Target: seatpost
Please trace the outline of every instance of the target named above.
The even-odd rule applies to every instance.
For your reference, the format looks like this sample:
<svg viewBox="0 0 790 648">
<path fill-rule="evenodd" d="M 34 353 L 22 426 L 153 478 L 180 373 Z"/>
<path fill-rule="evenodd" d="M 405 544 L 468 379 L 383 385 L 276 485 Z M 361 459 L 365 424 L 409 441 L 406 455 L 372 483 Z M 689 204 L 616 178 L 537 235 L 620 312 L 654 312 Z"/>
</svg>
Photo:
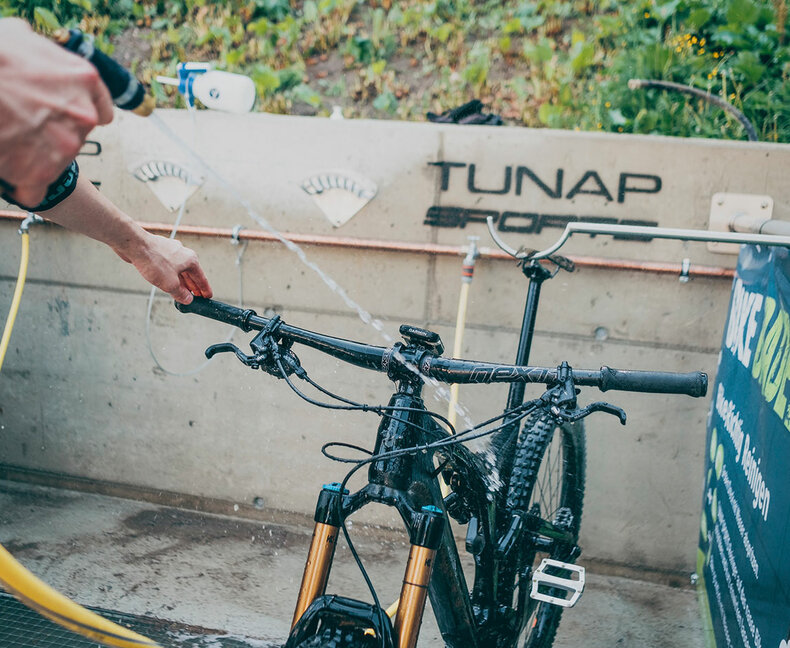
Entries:
<svg viewBox="0 0 790 648">
<path fill-rule="evenodd" d="M 537 314 L 542 283 L 552 277 L 552 273 L 541 265 L 538 261 L 532 261 L 522 266 L 522 271 L 529 281 L 527 294 L 515 364 L 521 366 L 528 365 Z M 525 383 L 515 382 L 510 384 L 507 406 L 507 410 L 517 407 L 523 403 L 525 388 Z"/>
</svg>

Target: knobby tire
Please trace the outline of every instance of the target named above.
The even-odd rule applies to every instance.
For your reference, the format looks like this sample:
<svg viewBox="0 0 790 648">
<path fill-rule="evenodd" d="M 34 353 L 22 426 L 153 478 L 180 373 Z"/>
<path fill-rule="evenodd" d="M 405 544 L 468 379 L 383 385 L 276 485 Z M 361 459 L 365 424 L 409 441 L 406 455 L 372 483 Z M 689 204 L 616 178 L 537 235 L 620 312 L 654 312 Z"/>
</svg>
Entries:
<svg viewBox="0 0 790 648">
<path fill-rule="evenodd" d="M 568 508 L 572 515 L 571 530 L 575 543 L 578 538 L 583 506 L 586 452 L 584 428 L 582 422 L 558 424 L 549 414 L 540 410 L 528 419 L 519 435 L 506 495 L 506 510 L 528 512 L 536 503 L 540 505 L 540 518 L 552 522 L 558 508 Z M 517 615 L 526 625 L 520 634 L 524 639 L 523 648 L 550 648 L 557 632 L 563 608 L 558 606 L 532 600 L 528 594 L 531 583 L 531 572 L 541 561 L 535 546 L 524 546 L 514 559 L 510 572 L 516 578 Z M 570 563 L 570 546 L 563 545 L 554 548 L 548 557 Z M 522 648 L 514 643 L 514 648 Z"/>
</svg>

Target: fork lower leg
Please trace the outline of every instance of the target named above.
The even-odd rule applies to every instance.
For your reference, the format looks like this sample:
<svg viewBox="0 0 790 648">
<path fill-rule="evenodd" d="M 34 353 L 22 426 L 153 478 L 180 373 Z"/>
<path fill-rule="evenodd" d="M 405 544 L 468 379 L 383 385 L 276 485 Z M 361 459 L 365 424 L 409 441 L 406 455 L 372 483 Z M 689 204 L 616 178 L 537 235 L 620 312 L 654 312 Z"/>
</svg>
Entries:
<svg viewBox="0 0 790 648">
<path fill-rule="evenodd" d="M 342 498 L 339 484 L 329 484 L 324 486 L 319 497 L 314 518 L 316 522 L 302 580 L 292 623 L 292 627 L 296 624 L 305 611 L 316 598 L 324 594 L 333 560 L 340 526 L 338 500 Z"/>
<path fill-rule="evenodd" d="M 444 520 L 441 509 L 433 506 L 425 506 L 418 515 L 412 536 L 411 547 L 403 582 L 395 623 L 395 630 L 398 648 L 414 648 L 418 638 L 436 552 L 441 542 Z"/>
</svg>

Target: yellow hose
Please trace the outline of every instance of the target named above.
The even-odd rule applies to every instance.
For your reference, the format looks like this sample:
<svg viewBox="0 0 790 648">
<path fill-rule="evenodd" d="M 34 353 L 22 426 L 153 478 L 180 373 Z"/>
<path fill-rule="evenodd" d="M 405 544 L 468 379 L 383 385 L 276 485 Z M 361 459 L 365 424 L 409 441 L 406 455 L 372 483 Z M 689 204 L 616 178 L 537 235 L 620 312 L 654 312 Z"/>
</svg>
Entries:
<svg viewBox="0 0 790 648">
<path fill-rule="evenodd" d="M 26 278 L 29 256 L 29 234 L 26 232 L 22 232 L 22 250 L 18 277 L 8 317 L 5 326 L 2 338 L 0 341 L 0 370 L 2 367 L 3 363 L 10 340 L 13 327 L 19 307 Z"/>
<path fill-rule="evenodd" d="M 464 333 L 469 292 L 471 283 L 464 281 L 461 285 L 455 332 L 453 351 L 452 358 L 461 358 L 463 338 Z M 459 394 L 459 384 L 452 384 L 450 391 L 450 403 L 448 409 L 448 419 L 453 426 L 455 426 L 456 420 L 456 406 L 458 402 Z"/>
<path fill-rule="evenodd" d="M 464 281 L 461 286 L 457 316 L 454 343 L 452 357 L 457 358 L 461 357 L 463 338 L 465 327 L 466 315 L 470 286 L 470 282 Z M 450 399 L 447 418 L 453 427 L 456 425 L 456 407 L 459 397 L 459 384 L 452 384 L 450 391 Z M 450 494 L 451 490 L 443 476 L 440 476 L 439 481 L 440 490 L 443 498 L 445 498 Z"/>
<path fill-rule="evenodd" d="M 111 646 L 125 648 L 156 647 L 160 644 L 114 623 L 82 607 L 56 591 L 37 578 L 16 561 L 9 552 L 0 545 L 0 584 L 23 603 L 56 623 L 92 640 Z"/>
<path fill-rule="evenodd" d="M 54 622 L 90 639 L 109 646 L 124 648 L 155 647 L 160 646 L 156 642 L 112 622 L 84 608 L 48 586 L 16 561 L 11 554 L 0 544 L 0 586 L 17 597 L 21 602 Z M 19 273 L 9 314 L 0 343 L 0 367 L 1 369 L 10 340 L 12 330 L 18 311 L 25 282 L 29 260 L 29 235 L 26 230 L 21 230 L 22 242 L 22 250 Z"/>
</svg>

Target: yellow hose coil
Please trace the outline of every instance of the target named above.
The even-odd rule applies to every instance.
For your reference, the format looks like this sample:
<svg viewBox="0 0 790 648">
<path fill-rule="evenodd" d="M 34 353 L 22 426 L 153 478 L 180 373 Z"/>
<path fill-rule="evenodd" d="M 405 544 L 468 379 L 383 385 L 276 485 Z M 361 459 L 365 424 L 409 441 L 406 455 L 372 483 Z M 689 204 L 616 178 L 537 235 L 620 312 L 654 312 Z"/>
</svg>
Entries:
<svg viewBox="0 0 790 648">
<path fill-rule="evenodd" d="M 145 637 L 112 622 L 84 608 L 51 588 L 18 563 L 8 551 L 0 544 L 0 585 L 15 596 L 23 603 L 54 622 L 90 639 L 109 646 L 124 648 L 154 647 L 159 648 L 159 644 Z M 22 231 L 22 250 L 19 273 L 8 317 L 0 344 L 0 369 L 10 341 L 11 334 L 18 310 L 26 278 L 29 259 L 29 233 Z"/>
<path fill-rule="evenodd" d="M 160 646 L 156 642 L 114 623 L 84 608 L 53 589 L 32 574 L 15 560 L 7 550 L 0 546 L 0 584 L 23 603 L 54 622 L 88 638 L 106 645 L 124 648 L 155 647 Z"/>
</svg>

